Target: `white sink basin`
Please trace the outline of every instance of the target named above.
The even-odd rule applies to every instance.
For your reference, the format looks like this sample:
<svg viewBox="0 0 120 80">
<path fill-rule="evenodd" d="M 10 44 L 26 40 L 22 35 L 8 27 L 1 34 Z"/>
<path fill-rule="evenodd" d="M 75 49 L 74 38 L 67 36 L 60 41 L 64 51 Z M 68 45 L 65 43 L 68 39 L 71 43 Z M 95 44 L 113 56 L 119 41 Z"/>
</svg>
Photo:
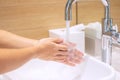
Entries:
<svg viewBox="0 0 120 80">
<path fill-rule="evenodd" d="M 97 60 L 92 57 L 88 56 L 85 56 L 85 61 L 75 67 L 71 67 L 60 63 L 54 62 L 48 62 L 37 59 L 32 60 L 27 63 L 18 69 L 14 71 L 10 72 L 6 74 L 4 75 L 6 75 L 10 78 L 12 78 L 9 80 L 115 80 L 115 72 L 113 68 L 108 65 L 105 64 Z"/>
</svg>

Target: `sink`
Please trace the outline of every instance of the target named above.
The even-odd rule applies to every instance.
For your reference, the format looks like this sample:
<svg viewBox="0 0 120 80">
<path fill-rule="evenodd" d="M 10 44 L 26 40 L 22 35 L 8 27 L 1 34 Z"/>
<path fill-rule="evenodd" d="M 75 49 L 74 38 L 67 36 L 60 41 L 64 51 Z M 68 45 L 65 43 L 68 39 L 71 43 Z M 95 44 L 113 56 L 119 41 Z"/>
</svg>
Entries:
<svg viewBox="0 0 120 80">
<path fill-rule="evenodd" d="M 112 66 L 114 67 L 116 71 L 120 72 L 120 48 L 118 47 L 113 46 L 112 51 Z"/>
<path fill-rule="evenodd" d="M 9 72 L 3 75 L 8 76 L 10 80 L 115 80 L 115 73 L 114 69 L 110 66 L 92 57 L 92 56 L 87 55 L 85 56 L 84 57 L 84 61 L 80 64 L 79 64 L 74 67 L 68 66 L 61 63 L 54 62 L 50 61 L 49 62 L 40 60 L 38 59 L 34 59 L 28 62 L 21 67 L 13 71 Z"/>
</svg>

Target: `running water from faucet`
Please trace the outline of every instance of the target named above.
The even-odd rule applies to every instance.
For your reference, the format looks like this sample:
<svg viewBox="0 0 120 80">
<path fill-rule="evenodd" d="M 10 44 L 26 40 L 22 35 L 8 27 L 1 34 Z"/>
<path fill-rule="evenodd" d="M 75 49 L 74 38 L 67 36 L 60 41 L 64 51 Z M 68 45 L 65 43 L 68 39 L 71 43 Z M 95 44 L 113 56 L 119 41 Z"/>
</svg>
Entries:
<svg viewBox="0 0 120 80">
<path fill-rule="evenodd" d="M 75 45 L 72 45 L 70 41 L 70 21 L 66 21 L 66 27 L 65 40 L 67 42 L 71 45 L 67 47 L 69 47 L 68 53 L 69 51 L 69 55 L 68 60 L 72 61 L 71 60 L 74 58 L 75 54 L 74 56 L 75 49 Z"/>
<path fill-rule="evenodd" d="M 69 41 L 70 39 L 70 21 L 66 21 L 66 31 L 65 38 L 66 42 L 71 42 Z"/>
</svg>

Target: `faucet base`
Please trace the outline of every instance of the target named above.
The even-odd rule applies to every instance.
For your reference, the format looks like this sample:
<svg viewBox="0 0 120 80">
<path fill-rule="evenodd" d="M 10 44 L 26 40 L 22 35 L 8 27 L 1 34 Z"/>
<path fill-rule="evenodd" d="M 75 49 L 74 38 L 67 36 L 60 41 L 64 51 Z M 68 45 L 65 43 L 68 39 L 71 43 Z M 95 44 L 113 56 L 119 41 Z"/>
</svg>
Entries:
<svg viewBox="0 0 120 80">
<path fill-rule="evenodd" d="M 112 59 L 112 37 L 111 36 L 103 35 L 102 40 L 102 61 L 111 65 Z"/>
</svg>

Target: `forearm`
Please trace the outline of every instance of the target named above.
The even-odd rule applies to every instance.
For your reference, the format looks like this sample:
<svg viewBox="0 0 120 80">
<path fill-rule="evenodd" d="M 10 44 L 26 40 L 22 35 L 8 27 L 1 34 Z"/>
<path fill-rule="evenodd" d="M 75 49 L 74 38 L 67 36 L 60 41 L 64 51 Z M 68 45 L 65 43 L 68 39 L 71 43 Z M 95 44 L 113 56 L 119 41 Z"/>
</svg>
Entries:
<svg viewBox="0 0 120 80">
<path fill-rule="evenodd" d="M 31 59 L 33 59 L 36 55 L 34 47 L 28 47 L 30 48 L 16 49 L 0 49 L 0 74 L 13 70 L 21 66 L 25 63 Z"/>
<path fill-rule="evenodd" d="M 0 47 L 3 48 L 21 48 L 25 47 L 32 46 L 36 43 L 37 40 L 27 38 L 16 35 L 6 31 L 2 30 L 0 30 Z"/>
</svg>

